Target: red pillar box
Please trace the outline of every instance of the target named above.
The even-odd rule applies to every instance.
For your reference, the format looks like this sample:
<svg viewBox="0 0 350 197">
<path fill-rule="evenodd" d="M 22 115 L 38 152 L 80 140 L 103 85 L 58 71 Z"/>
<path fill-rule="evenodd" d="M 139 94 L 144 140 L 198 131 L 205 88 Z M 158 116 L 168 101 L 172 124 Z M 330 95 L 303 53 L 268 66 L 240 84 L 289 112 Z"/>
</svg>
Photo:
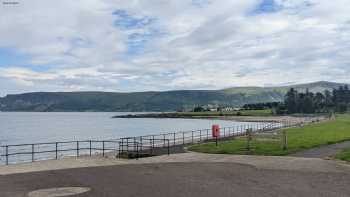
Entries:
<svg viewBox="0 0 350 197">
<path fill-rule="evenodd" d="M 212 137 L 215 138 L 219 138 L 220 136 L 220 129 L 219 125 L 212 125 Z"/>
</svg>

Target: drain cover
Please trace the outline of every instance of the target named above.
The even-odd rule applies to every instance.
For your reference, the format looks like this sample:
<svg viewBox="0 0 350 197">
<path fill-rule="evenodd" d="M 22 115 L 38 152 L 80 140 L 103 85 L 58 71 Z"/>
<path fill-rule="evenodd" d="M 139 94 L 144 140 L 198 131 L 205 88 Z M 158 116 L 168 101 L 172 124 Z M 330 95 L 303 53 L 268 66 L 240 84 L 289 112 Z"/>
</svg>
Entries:
<svg viewBox="0 0 350 197">
<path fill-rule="evenodd" d="M 84 187 L 63 187 L 59 188 L 53 188 L 36 190 L 29 193 L 28 192 L 28 197 L 61 197 L 74 195 L 84 193 L 90 191 L 90 188 Z"/>
</svg>

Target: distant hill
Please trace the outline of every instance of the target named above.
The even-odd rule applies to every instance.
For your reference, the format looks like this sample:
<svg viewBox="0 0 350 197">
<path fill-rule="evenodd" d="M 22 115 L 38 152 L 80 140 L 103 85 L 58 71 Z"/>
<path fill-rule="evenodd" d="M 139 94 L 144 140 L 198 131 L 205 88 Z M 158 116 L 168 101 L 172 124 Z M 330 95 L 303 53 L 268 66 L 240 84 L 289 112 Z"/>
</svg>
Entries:
<svg viewBox="0 0 350 197">
<path fill-rule="evenodd" d="M 300 91 L 304 91 L 308 89 L 313 92 L 331 90 L 338 87 L 343 84 L 328 82 L 314 82 L 316 83 L 302 84 L 289 86 L 273 87 L 237 87 L 220 90 L 185 90 L 157 92 L 137 92 L 127 93 L 105 92 L 38 92 L 10 95 L 0 98 L 0 110 L 3 111 L 174 111 L 186 108 L 191 108 L 197 105 L 216 104 L 234 106 L 241 106 L 248 103 L 270 102 L 275 101 L 282 101 L 286 92 L 293 87 Z"/>
</svg>

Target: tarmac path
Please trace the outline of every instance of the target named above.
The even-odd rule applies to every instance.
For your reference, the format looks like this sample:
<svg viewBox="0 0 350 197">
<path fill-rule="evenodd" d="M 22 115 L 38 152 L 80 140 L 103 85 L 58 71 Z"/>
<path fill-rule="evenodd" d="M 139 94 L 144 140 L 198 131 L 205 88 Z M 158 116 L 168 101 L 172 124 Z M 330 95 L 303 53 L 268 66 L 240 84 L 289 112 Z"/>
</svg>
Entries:
<svg viewBox="0 0 350 197">
<path fill-rule="evenodd" d="M 301 157 L 314 158 L 327 158 L 331 157 L 335 155 L 340 151 L 344 149 L 350 148 L 350 141 L 345 141 L 347 142 L 342 142 L 340 143 L 323 146 L 310 149 L 293 154 L 291 156 Z"/>
<path fill-rule="evenodd" d="M 251 197 L 255 196 L 264 197 L 282 196 L 287 197 L 301 196 L 316 197 L 328 196 L 340 197 L 350 196 L 350 166 L 344 163 L 314 158 L 244 156 L 202 154 L 198 153 L 185 153 L 166 156 L 162 156 L 137 160 L 126 160 L 106 159 L 99 163 L 92 158 L 69 159 L 56 161 L 48 161 L 44 164 L 40 162 L 31 164 L 0 167 L 0 197 L 28 197 L 28 193 L 41 189 L 68 187 L 77 187 L 88 188 L 87 192 L 69 196 L 78 197 L 134 197 L 138 196 L 153 197 L 210 197 L 215 196 L 226 197 Z M 76 164 L 67 170 L 66 164 Z M 39 197 L 55 197 L 47 194 Z"/>
</svg>

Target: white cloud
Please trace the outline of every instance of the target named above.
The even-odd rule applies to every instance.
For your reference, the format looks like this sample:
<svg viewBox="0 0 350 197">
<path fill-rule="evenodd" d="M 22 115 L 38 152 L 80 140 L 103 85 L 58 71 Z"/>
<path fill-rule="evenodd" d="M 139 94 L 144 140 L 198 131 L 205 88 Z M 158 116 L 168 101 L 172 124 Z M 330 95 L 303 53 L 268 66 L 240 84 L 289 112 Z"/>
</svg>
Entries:
<svg viewBox="0 0 350 197">
<path fill-rule="evenodd" d="M 263 0 L 247 0 L 241 1 L 231 0 L 219 1 L 165 0 L 131 1 L 117 0 L 66 0 L 56 1 L 34 0 L 28 1 L 20 0 L 20 4 L 12 7 L 0 6 L 0 48 L 11 48 L 30 57 L 26 64 L 10 66 L 0 61 L 0 79 L 11 81 L 14 90 L 10 91 L 8 87 L 0 93 L 40 90 L 44 91 L 61 90 L 90 90 L 131 91 L 198 88 L 219 88 L 243 85 L 285 84 L 292 81 L 303 82 L 318 80 L 327 80 L 349 82 L 348 76 L 350 71 L 349 61 L 350 37 L 350 9 L 346 0 L 321 1 L 311 0 L 275 0 L 276 5 L 281 9 L 273 12 L 253 12 Z M 123 27 L 114 24 L 119 17 L 111 14 L 117 10 L 122 10 L 131 18 L 119 25 L 132 25 Z M 132 21 L 147 18 L 142 25 L 133 26 Z M 138 35 L 131 39 L 130 35 Z"/>
</svg>

